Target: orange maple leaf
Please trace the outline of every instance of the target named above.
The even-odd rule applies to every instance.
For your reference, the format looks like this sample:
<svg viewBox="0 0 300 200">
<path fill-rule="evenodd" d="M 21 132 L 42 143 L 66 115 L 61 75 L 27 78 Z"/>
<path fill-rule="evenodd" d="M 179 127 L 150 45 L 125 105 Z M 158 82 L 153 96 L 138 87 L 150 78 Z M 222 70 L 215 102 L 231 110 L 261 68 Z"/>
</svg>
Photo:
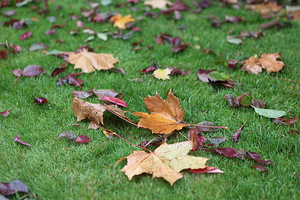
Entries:
<svg viewBox="0 0 300 200">
<path fill-rule="evenodd" d="M 180 123 L 183 119 L 184 115 L 184 111 L 182 111 L 180 106 L 179 99 L 170 91 L 166 100 L 161 99 L 157 93 L 155 97 L 149 96 L 143 99 L 144 103 L 151 114 L 140 112 L 132 113 L 137 116 L 142 117 L 138 123 L 138 127 L 149 128 L 153 133 L 164 134 L 169 134 L 175 130 L 181 130 L 184 126 L 188 126 L 190 124 Z"/>
<path fill-rule="evenodd" d="M 89 73 L 93 71 L 95 71 L 95 67 L 98 70 L 107 70 L 114 67 L 113 63 L 114 64 L 120 61 L 116 58 L 114 58 L 112 54 L 101 54 L 90 52 L 86 50 L 83 51 L 79 53 L 74 53 L 70 54 L 68 58 L 68 62 L 72 64 L 75 64 L 74 69 L 81 68 L 83 73 Z"/>
<path fill-rule="evenodd" d="M 134 22 L 136 20 L 130 15 L 129 15 L 122 17 L 122 15 L 120 14 L 116 14 L 118 15 L 113 16 L 111 20 L 110 21 L 114 22 L 114 27 L 118 27 L 120 29 L 126 29 L 126 24 L 130 22 Z"/>
<path fill-rule="evenodd" d="M 181 143 L 170 144 L 164 143 L 160 146 L 153 152 L 149 153 L 142 151 L 135 151 L 130 155 L 124 158 L 120 159 L 117 163 L 126 158 L 127 158 L 127 164 L 121 169 L 128 177 L 130 181 L 133 176 L 145 173 L 151 174 L 155 177 L 162 177 L 172 185 L 179 179 L 183 177 L 180 171 L 184 169 L 201 169 L 206 167 L 207 158 L 200 157 L 196 157 L 187 155 L 192 148 L 192 144 L 191 141 L 179 142 Z"/>
</svg>

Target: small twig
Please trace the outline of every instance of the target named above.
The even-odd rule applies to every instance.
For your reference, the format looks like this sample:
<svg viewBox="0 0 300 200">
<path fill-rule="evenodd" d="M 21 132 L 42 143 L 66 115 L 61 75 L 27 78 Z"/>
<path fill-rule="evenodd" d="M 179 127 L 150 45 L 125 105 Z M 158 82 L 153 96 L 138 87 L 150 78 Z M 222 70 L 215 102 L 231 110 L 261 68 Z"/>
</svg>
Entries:
<svg viewBox="0 0 300 200">
<path fill-rule="evenodd" d="M 18 76 L 14 82 L 11 87 L 13 87 L 17 81 L 21 76 L 22 75 Z"/>
<path fill-rule="evenodd" d="M 282 79 L 274 77 L 275 78 L 280 80 L 287 81 L 297 84 L 300 84 L 300 83 L 297 82 L 289 79 Z"/>
<path fill-rule="evenodd" d="M 184 124 L 194 126 L 206 128 L 215 128 L 228 129 L 228 127 L 226 127 L 220 126 L 222 127 L 214 126 L 210 126 L 200 125 L 194 124 L 182 123 Z"/>
<path fill-rule="evenodd" d="M 145 150 L 151 153 L 153 152 L 149 149 L 136 145 L 128 141 L 122 137 L 117 134 L 118 133 L 112 133 L 123 140 L 128 143 L 134 146 Z"/>
</svg>

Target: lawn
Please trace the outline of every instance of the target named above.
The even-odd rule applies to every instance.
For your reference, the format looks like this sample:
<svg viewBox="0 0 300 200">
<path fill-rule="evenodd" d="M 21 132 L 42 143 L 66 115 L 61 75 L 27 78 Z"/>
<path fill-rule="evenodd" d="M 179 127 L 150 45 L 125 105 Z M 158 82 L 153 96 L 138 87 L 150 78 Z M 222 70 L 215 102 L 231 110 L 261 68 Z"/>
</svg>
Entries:
<svg viewBox="0 0 300 200">
<path fill-rule="evenodd" d="M 182 12 L 182 20 L 177 20 L 165 15 L 159 15 L 155 20 L 150 16 L 138 19 L 148 10 L 141 2 L 135 5 L 138 11 L 133 11 L 130 5 L 115 8 L 116 1 L 110 5 L 100 7 L 100 12 L 116 11 L 124 15 L 132 15 L 141 31 L 133 33 L 132 37 L 127 40 L 108 38 L 107 42 L 97 38 L 86 43 L 87 35 L 81 31 L 76 35 L 70 35 L 69 30 L 76 29 L 76 20 L 69 20 L 71 12 L 78 16 L 82 7 L 91 8 L 85 1 L 76 2 L 69 0 L 49 2 L 50 12 L 44 17 L 29 9 L 30 5 L 40 5 L 35 2 L 20 8 L 10 7 L 1 8 L 1 11 L 16 10 L 15 19 L 34 19 L 29 26 L 22 29 L 1 26 L 0 42 L 7 42 L 24 48 L 17 54 L 8 54 L 6 58 L 0 61 L 0 111 L 12 109 L 8 117 L 0 117 L 0 182 L 7 182 L 17 179 L 23 182 L 29 187 L 30 193 L 27 199 L 185 199 L 296 199 L 299 194 L 299 133 L 287 134 L 291 130 L 299 131 L 299 121 L 288 126 L 275 124 L 273 120 L 259 115 L 250 107 L 240 107 L 232 108 L 223 97 L 227 94 L 231 94 L 235 97 L 249 91 L 258 99 L 266 101 L 266 108 L 286 111 L 288 118 L 299 116 L 300 82 L 299 66 L 300 62 L 300 23 L 280 18 L 280 23 L 289 22 L 292 26 L 284 28 L 276 27 L 264 30 L 265 35 L 257 39 L 250 38 L 244 39 L 242 45 L 227 43 L 226 38 L 231 30 L 237 36 L 241 30 L 256 31 L 261 24 L 272 20 L 262 18 L 258 13 L 244 9 L 236 9 L 221 6 L 220 2 L 215 2 L 208 8 L 199 13 Z M 136 175 L 130 182 L 124 173 L 119 171 L 127 164 L 125 160 L 114 166 L 118 160 L 140 149 L 131 145 L 116 137 L 108 139 L 101 130 L 88 129 L 89 121 L 76 122 L 77 118 L 71 108 L 73 90 L 84 91 L 95 88 L 100 89 L 112 89 L 125 95 L 123 99 L 129 107 L 122 110 L 138 112 L 148 112 L 143 102 L 143 97 L 159 95 L 165 100 L 170 88 L 179 99 L 182 108 L 185 112 L 184 121 L 194 124 L 204 121 L 210 121 L 219 126 L 225 126 L 229 129 L 203 133 L 207 138 L 221 136 L 229 138 L 219 147 L 230 147 L 259 153 L 263 159 L 271 159 L 276 164 L 265 166 L 269 174 L 257 172 L 251 165 L 257 165 L 254 161 L 227 157 L 201 150 L 189 154 L 209 158 L 207 165 L 220 168 L 225 174 L 192 174 L 187 170 L 181 171 L 184 177 L 171 185 L 162 178 L 153 178 L 148 174 Z M 44 50 L 29 52 L 30 45 L 41 41 L 50 47 L 46 51 L 57 50 L 65 52 L 74 52 L 79 47 L 87 44 L 94 49 L 96 53 L 110 53 L 121 61 L 114 66 L 123 68 L 127 75 L 108 71 L 99 71 L 81 74 L 78 78 L 83 79 L 84 83 L 81 88 L 70 85 L 60 86 L 56 84 L 57 79 L 79 71 L 69 64 L 66 71 L 50 79 L 52 71 L 63 63 L 62 59 L 55 56 L 45 56 Z M 268 74 L 265 70 L 258 75 L 250 74 L 237 68 L 231 71 L 225 63 L 217 63 L 216 59 L 236 59 L 240 61 L 247 57 L 280 51 L 285 66 L 281 72 Z M 127 140 L 138 145 L 145 139 L 149 140 L 158 136 L 145 129 L 139 129 L 106 111 L 104 117 L 105 127 L 115 132 Z M 198 79 L 197 73 L 199 69 L 214 69 L 227 74 L 240 85 L 234 85 L 234 89 L 223 87 L 214 87 Z M 169 80 L 161 80 L 149 75 L 142 74 L 141 70 L 151 65 L 152 59 L 162 66 L 175 67 L 192 73 L 186 76 L 171 76 Z M 193 45 L 183 52 L 173 53 L 169 44 L 157 45 L 152 37 L 165 32 L 184 41 Z M 46 69 L 46 73 L 36 77 L 22 77 L 13 85 L 16 78 L 11 71 L 17 69 L 23 69 L 29 65 L 39 65 Z M 245 17 L 242 23 L 226 23 L 219 27 L 212 27 L 209 20 L 203 16 L 217 16 L 224 19 L 225 15 Z M 78 135 L 86 135 L 93 140 L 87 144 L 79 144 L 63 139 L 55 140 L 58 135 L 66 131 L 73 131 Z M 97 31 L 119 31 L 111 22 L 92 23 L 82 16 L 85 27 L 90 27 Z M 169 144 L 188 140 L 188 127 L 173 133 L 168 140 Z M 232 141 L 231 136 L 247 120 L 238 143 Z M 57 28 L 54 35 L 44 34 L 55 24 L 60 24 L 68 22 L 64 28 Z M 131 51 L 132 43 L 142 41 L 143 50 Z M 41 105 L 34 104 L 34 97 L 44 97 L 49 101 Z M 33 36 L 21 42 L 18 36 L 30 30 Z M 32 145 L 31 147 L 14 142 L 14 137 L 20 133 L 20 139 Z M 200 49 L 212 49 L 219 57 L 203 53 Z M 90 96 L 86 101 L 94 103 L 100 103 L 96 96 Z M 50 16 L 56 16 L 57 22 L 51 23 L 46 19 Z M 145 82 L 133 82 L 128 79 L 142 78 Z M 23 194 L 17 194 L 9 199 L 22 199 Z M 8 17 L 0 16 L 0 22 L 9 21 Z M 56 43 L 56 39 L 63 39 L 65 43 Z M 63 6 L 61 10 L 54 10 L 57 5 Z M 192 1 L 185 1 L 189 6 L 193 7 Z M 177 29 L 182 25 L 187 27 L 183 30 Z M 148 49 L 146 45 L 152 45 L 154 49 Z M 136 116 L 128 115 L 133 119 L 138 120 Z M 71 124 L 80 124 L 79 128 Z M 158 9 L 150 10 L 159 13 Z M 1 46 L 0 51 L 5 48 Z"/>
</svg>

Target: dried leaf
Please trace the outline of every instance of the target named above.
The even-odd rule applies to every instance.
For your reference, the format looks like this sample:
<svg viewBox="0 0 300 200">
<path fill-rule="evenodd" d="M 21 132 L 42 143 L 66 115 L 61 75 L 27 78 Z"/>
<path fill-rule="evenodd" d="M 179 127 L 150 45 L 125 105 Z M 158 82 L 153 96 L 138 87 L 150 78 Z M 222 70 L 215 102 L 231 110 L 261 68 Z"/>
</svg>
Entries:
<svg viewBox="0 0 300 200">
<path fill-rule="evenodd" d="M 242 126 L 232 135 L 232 139 L 237 143 L 240 136 L 241 132 L 244 127 L 245 124 L 247 120 L 246 120 Z"/>
<path fill-rule="evenodd" d="M 151 174 L 155 177 L 162 177 L 172 185 L 179 179 L 183 177 L 179 172 L 184 169 L 198 169 L 207 167 L 205 164 L 208 159 L 201 157 L 196 157 L 187 155 L 192 148 L 192 144 L 190 141 L 183 142 L 167 145 L 169 144 L 164 143 L 153 152 L 149 153 L 149 154 L 143 151 L 134 151 L 131 155 L 127 156 L 127 165 L 124 166 L 122 170 L 128 177 L 130 181 L 133 176 L 145 173 Z"/>
<path fill-rule="evenodd" d="M 246 154 L 247 158 L 248 158 L 255 161 L 257 163 L 263 165 L 273 165 L 274 163 L 270 160 L 262 160 L 261 156 L 257 153 L 255 152 L 251 152 L 247 151 Z"/>
<path fill-rule="evenodd" d="M 5 196 L 9 196 L 14 194 L 17 193 L 24 193 L 29 194 L 29 192 L 28 188 L 22 181 L 18 180 L 12 180 L 14 181 L 6 182 L 1 182 L 0 185 L 0 194 Z"/>
<path fill-rule="evenodd" d="M 31 146 L 32 146 L 32 145 L 25 142 L 19 139 L 19 133 L 18 135 L 14 137 L 14 141 L 17 142 L 18 142 L 24 145 Z"/>
<path fill-rule="evenodd" d="M 211 173 L 224 173 L 224 171 L 223 171 L 218 168 L 214 167 L 208 167 L 210 166 L 206 167 L 202 169 L 203 168 L 197 169 L 190 169 L 189 172 L 196 173 L 196 174 Z"/>
<path fill-rule="evenodd" d="M 83 98 L 87 98 L 95 93 L 92 92 L 94 91 L 75 91 L 72 93 L 70 94 L 76 96 L 74 97 Z"/>
<path fill-rule="evenodd" d="M 165 0 L 146 0 L 144 3 L 144 5 L 147 5 L 152 6 L 153 9 L 158 8 L 158 9 L 162 9 L 166 7 L 168 5 L 172 5 L 172 2 Z"/>
<path fill-rule="evenodd" d="M 120 29 L 126 29 L 126 24 L 130 22 L 134 22 L 136 20 L 130 15 L 129 15 L 122 17 L 122 15 L 118 14 L 115 21 L 114 22 L 114 27 L 118 27 Z"/>
<path fill-rule="evenodd" d="M 214 143 L 214 146 L 217 146 L 223 142 L 229 139 L 225 138 L 227 137 L 217 136 L 215 137 L 209 138 L 209 140 L 210 140 L 213 145 Z"/>
<path fill-rule="evenodd" d="M 74 141 L 77 137 L 75 133 L 72 131 L 68 131 L 66 132 L 60 133 L 56 139 L 57 140 L 63 137 L 70 141 Z"/>
<path fill-rule="evenodd" d="M 12 110 L 12 107 L 10 110 L 6 111 L 7 110 L 0 112 L 0 114 L 1 116 L 6 117 L 9 115 Z"/>
<path fill-rule="evenodd" d="M 269 118 L 278 118 L 283 116 L 287 114 L 285 113 L 287 112 L 278 110 L 265 109 L 257 108 L 253 106 L 252 106 L 255 110 L 255 112 L 262 116 Z"/>
<path fill-rule="evenodd" d="M 277 2 L 273 1 L 269 1 L 271 2 L 260 4 L 256 4 L 248 5 L 248 9 L 250 9 L 258 12 L 262 15 L 267 15 L 265 14 L 279 12 L 282 8 L 282 6 L 277 5 Z"/>
<path fill-rule="evenodd" d="M 38 105 L 45 103 L 49 102 L 48 101 L 46 98 L 40 97 L 36 97 L 35 99 L 34 97 L 35 104 L 40 104 Z"/>
<path fill-rule="evenodd" d="M 166 79 L 170 79 L 168 75 L 171 73 L 171 70 L 166 68 L 167 69 L 158 69 L 153 72 L 153 76 L 159 79 L 166 80 Z"/>
<path fill-rule="evenodd" d="M 94 68 L 98 70 L 106 70 L 114 67 L 113 63 L 114 64 L 120 61 L 116 58 L 114 58 L 112 54 L 100 54 L 89 52 L 85 50 L 77 54 L 70 54 L 68 59 L 68 63 L 75 64 L 74 69 L 81 68 L 83 73 L 89 73 L 96 70 Z"/>
<path fill-rule="evenodd" d="M 220 128 L 205 127 L 201 127 L 201 130 L 204 132 L 214 132 L 219 130 Z M 196 125 L 203 126 L 216 126 L 216 124 L 212 122 L 207 121 L 204 121 L 200 122 Z"/>
<path fill-rule="evenodd" d="M 251 165 L 253 167 L 257 170 L 262 173 L 265 172 L 266 172 L 267 175 L 268 173 L 268 171 L 265 167 L 258 165 L 259 166 Z"/>
<path fill-rule="evenodd" d="M 278 118 L 274 119 L 274 123 L 279 124 L 285 125 L 289 125 L 296 122 L 298 117 L 294 117 L 289 119 L 283 118 Z"/>
<path fill-rule="evenodd" d="M 92 140 L 90 138 L 85 135 L 82 135 L 78 136 L 75 140 L 76 143 L 84 143 L 85 144 L 90 142 Z"/>
<path fill-rule="evenodd" d="M 153 133 L 160 134 L 169 134 L 176 130 L 181 130 L 184 126 L 188 125 L 180 122 L 183 120 L 184 115 L 184 111 L 181 111 L 181 107 L 178 98 L 174 96 L 174 94 L 170 91 L 166 100 L 161 99 L 157 93 L 155 97 L 148 96 L 143 100 L 147 108 L 151 113 L 151 114 L 140 112 L 132 113 L 142 118 L 140 120 L 138 123 L 138 127 L 149 128 Z"/>
</svg>

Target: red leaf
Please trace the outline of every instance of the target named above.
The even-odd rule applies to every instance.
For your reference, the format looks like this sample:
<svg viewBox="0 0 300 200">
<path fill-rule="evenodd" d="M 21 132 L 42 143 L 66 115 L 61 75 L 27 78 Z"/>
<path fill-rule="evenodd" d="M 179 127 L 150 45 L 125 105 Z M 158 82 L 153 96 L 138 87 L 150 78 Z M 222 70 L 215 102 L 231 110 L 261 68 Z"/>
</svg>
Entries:
<svg viewBox="0 0 300 200">
<path fill-rule="evenodd" d="M 265 172 L 267 173 L 265 174 L 268 174 L 268 170 L 264 167 L 259 165 L 258 166 L 250 165 L 253 167 L 257 170 L 262 173 Z"/>
<path fill-rule="evenodd" d="M 0 52 L 0 59 L 5 59 L 7 54 L 7 50 L 5 49 L 1 51 Z"/>
<path fill-rule="evenodd" d="M 236 67 L 237 67 L 238 60 L 234 59 L 229 59 L 228 62 L 228 67 L 232 70 Z"/>
<path fill-rule="evenodd" d="M 45 33 L 45 34 L 50 35 L 56 34 L 55 33 L 55 29 L 49 29 L 51 30 L 47 30 Z"/>
<path fill-rule="evenodd" d="M 274 123 L 279 124 L 285 125 L 289 125 L 296 122 L 298 117 L 294 117 L 289 119 L 283 118 L 278 118 L 274 119 Z"/>
<path fill-rule="evenodd" d="M 23 71 L 20 69 L 16 69 L 18 70 L 12 70 L 12 73 L 16 76 L 18 77 L 22 75 Z"/>
<path fill-rule="evenodd" d="M 77 143 L 88 143 L 92 140 L 90 138 L 85 135 L 81 135 L 77 137 L 75 141 Z"/>
<path fill-rule="evenodd" d="M 17 53 L 21 51 L 23 49 L 21 47 L 17 45 L 15 46 L 11 43 L 10 42 L 10 47 L 14 49 Z"/>
<path fill-rule="evenodd" d="M 245 124 L 247 120 L 246 120 L 242 126 L 232 135 L 232 139 L 237 143 L 240 136 L 241 132 L 244 127 Z"/>
<path fill-rule="evenodd" d="M 154 71 L 159 68 L 158 66 L 154 61 L 153 59 L 152 62 L 152 63 L 149 67 L 145 68 L 140 72 L 145 73 L 146 73 Z"/>
<path fill-rule="evenodd" d="M 270 160 L 262 160 L 261 156 L 257 153 L 255 152 L 246 152 L 246 156 L 250 159 L 255 161 L 257 163 L 263 165 L 270 165 L 274 163 Z"/>
<path fill-rule="evenodd" d="M 84 22 L 82 21 L 76 21 L 76 23 L 77 27 L 82 28 L 85 26 Z"/>
<path fill-rule="evenodd" d="M 33 77 L 44 73 L 46 72 L 45 69 L 38 65 L 30 65 L 25 68 L 24 69 L 22 73 L 22 75 L 29 77 Z"/>
<path fill-rule="evenodd" d="M 54 25 L 50 28 L 52 29 L 59 28 L 61 28 L 67 25 L 67 21 L 66 23 L 58 25 Z"/>
<path fill-rule="evenodd" d="M 33 32 L 29 31 L 27 32 L 26 32 L 20 36 L 19 37 L 22 41 L 30 37 L 31 37 L 32 33 Z"/>
<path fill-rule="evenodd" d="M 6 111 L 0 112 L 0 115 L 4 116 L 2 117 L 7 117 L 10 113 L 12 110 L 11 108 L 10 110 Z"/>
<path fill-rule="evenodd" d="M 51 75 L 51 78 L 65 71 L 67 69 L 65 68 L 55 68 Z"/>
<path fill-rule="evenodd" d="M 202 169 L 190 169 L 189 172 L 196 173 L 196 174 L 211 173 L 224 173 L 224 171 L 222 171 L 218 168 L 214 167 L 208 167 L 210 166 L 206 167 Z"/>
<path fill-rule="evenodd" d="M 114 97 L 102 96 L 101 100 L 104 99 L 111 102 L 121 106 L 125 107 L 129 108 L 128 107 L 125 101 L 121 100 L 118 98 Z"/>
<path fill-rule="evenodd" d="M 33 146 L 19 139 L 19 133 L 18 135 L 14 137 L 14 141 L 17 142 L 18 142 L 24 145 L 31 146 Z"/>
<path fill-rule="evenodd" d="M 138 27 L 133 27 L 133 32 L 138 32 L 142 30 Z"/>
<path fill-rule="evenodd" d="M 69 80 L 69 84 L 72 85 L 79 86 L 81 88 L 82 83 L 83 85 L 83 80 L 79 79 L 73 77 L 72 74 L 69 74 L 68 78 Z"/>
<path fill-rule="evenodd" d="M 242 156 L 242 154 L 238 154 L 235 149 L 229 147 L 225 148 L 213 147 L 215 146 L 211 145 L 213 149 L 214 148 L 215 149 L 217 153 L 224 155 L 226 157 L 238 157 Z"/>
<path fill-rule="evenodd" d="M 171 75 L 177 74 L 182 75 L 187 75 L 191 73 L 188 71 L 183 71 L 177 68 L 173 68 L 167 67 L 166 68 L 171 70 L 170 76 Z"/>
<path fill-rule="evenodd" d="M 42 104 L 47 102 L 49 101 L 45 98 L 41 97 L 36 97 L 35 99 L 34 97 L 35 104 Z"/>
<path fill-rule="evenodd" d="M 22 181 L 18 180 L 14 180 L 7 183 L 4 182 L 0 183 L 0 194 L 5 196 L 9 196 L 13 194 L 21 192 L 24 193 L 29 194 L 29 192 L 28 188 Z M 5 197 L 4 199 L 6 199 Z"/>
</svg>

